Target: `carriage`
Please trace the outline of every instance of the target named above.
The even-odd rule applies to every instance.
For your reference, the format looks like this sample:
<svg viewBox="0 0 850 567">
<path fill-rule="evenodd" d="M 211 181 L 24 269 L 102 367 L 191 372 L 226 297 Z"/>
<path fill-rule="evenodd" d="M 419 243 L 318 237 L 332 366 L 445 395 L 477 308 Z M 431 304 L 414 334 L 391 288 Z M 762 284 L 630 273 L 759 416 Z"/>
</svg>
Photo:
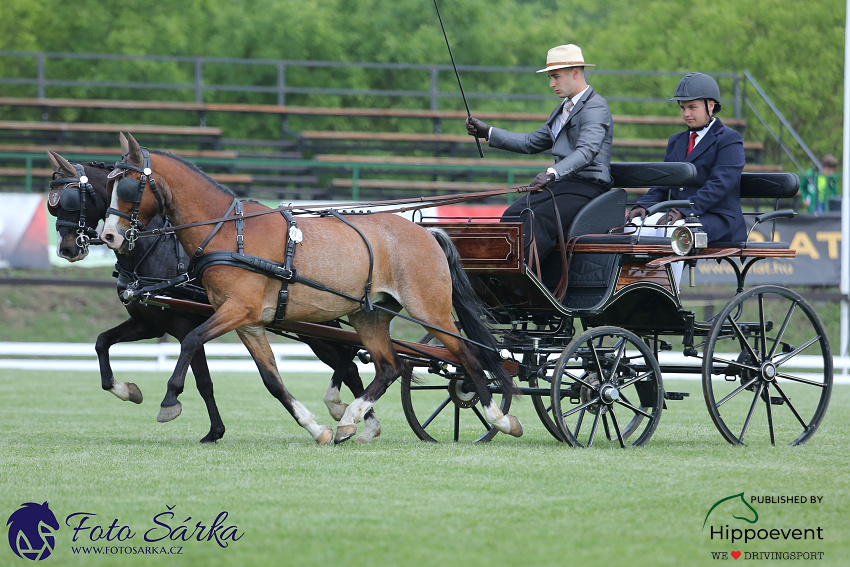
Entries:
<svg viewBox="0 0 850 567">
<path fill-rule="evenodd" d="M 424 321 L 427 332 L 418 343 L 392 339 L 394 350 L 404 362 L 400 377 L 402 408 L 414 433 L 425 441 L 489 441 L 500 431 L 522 434 L 512 425 L 496 426 L 491 403 L 506 417 L 516 392 L 529 397 L 544 427 L 558 440 L 577 447 L 606 444 L 623 447 L 645 445 L 653 435 L 668 401 L 681 400 L 688 394 L 666 390 L 662 376 L 699 374 L 708 411 L 722 436 L 733 445 L 762 434 L 773 443 L 802 444 L 812 436 L 824 417 L 832 387 L 832 356 L 824 327 L 812 306 L 793 290 L 773 285 L 746 288 L 746 277 L 754 263 L 764 259 L 795 256 L 785 242 L 708 242 L 697 225 L 686 225 L 670 239 L 622 233 L 628 187 L 686 186 L 696 173 L 690 164 L 611 164 L 616 188 L 596 198 L 578 213 L 561 244 L 565 264 L 557 296 L 542 282 L 540 274 L 525 264 L 522 223 L 495 223 L 466 218 L 463 222 L 417 223 L 432 228 L 436 225 L 450 237 L 474 293 L 487 308 L 483 317 L 494 340 L 486 345 L 470 337 L 473 324 L 459 325 L 465 337 Z M 678 261 L 692 267 L 699 261 L 726 262 L 736 276 L 736 293 L 716 315 L 703 321 L 683 305 L 670 265 Z M 215 310 L 207 303 L 173 296 L 174 279 L 125 291 L 124 299 L 209 316 Z M 265 326 L 275 332 L 364 347 L 364 337 L 351 330 L 281 317 Z M 799 179 L 791 173 L 743 173 L 741 197 L 787 199 L 796 193 Z M 485 391 L 459 352 L 441 344 L 456 338 L 486 354 L 498 354 L 498 370 L 490 365 Z M 138 211 L 151 169 L 122 162 L 124 173 L 136 166 L 138 195 L 120 197 Z M 368 243 L 369 280 L 364 297 L 368 303 L 373 258 L 369 240 L 352 222 L 347 230 Z M 756 216 L 755 224 L 794 214 L 790 211 L 774 211 Z M 375 361 L 376 348 L 360 351 L 362 361 Z M 681 339 L 681 356 L 673 356 L 673 337 Z M 276 269 L 292 270 L 291 254 Z M 672 201 L 657 205 L 655 210 L 682 205 Z M 168 392 L 183 390 L 171 378 Z M 337 211 L 321 214 L 346 222 Z M 497 372 L 509 376 L 510 382 L 492 377 Z M 284 225 L 292 236 L 293 217 Z M 303 426 L 297 410 L 291 412 Z"/>
</svg>

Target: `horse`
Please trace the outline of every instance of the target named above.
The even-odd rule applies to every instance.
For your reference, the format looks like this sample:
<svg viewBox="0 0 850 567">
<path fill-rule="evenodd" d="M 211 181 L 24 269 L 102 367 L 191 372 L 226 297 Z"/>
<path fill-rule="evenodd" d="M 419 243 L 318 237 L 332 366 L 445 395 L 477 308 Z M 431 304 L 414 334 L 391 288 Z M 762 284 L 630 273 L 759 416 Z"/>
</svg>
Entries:
<svg viewBox="0 0 850 567">
<path fill-rule="evenodd" d="M 472 379 L 482 405 L 485 420 L 500 431 L 519 437 L 523 428 L 517 417 L 502 413 L 489 391 L 485 367 L 505 391 L 514 391 L 512 379 L 502 367 L 493 335 L 483 320 L 484 308 L 460 266 L 459 257 L 453 255 L 451 270 L 445 249 L 454 247 L 443 231 L 430 232 L 397 214 L 383 213 L 344 216 L 330 209 L 323 215 L 303 216 L 298 220 L 285 208 L 273 209 L 249 201 L 241 205 L 232 193 L 186 161 L 167 152 L 143 149 L 130 134 L 122 141 L 123 161 L 115 164 L 121 172 L 100 238 L 111 248 L 121 251 L 130 246 L 148 221 L 163 213 L 172 220 L 180 242 L 196 263 L 191 273 L 200 280 L 216 312 L 186 337 L 161 406 L 164 410 L 179 403 L 189 359 L 204 343 L 234 329 L 254 359 L 266 387 L 318 444 L 343 442 L 356 434 L 357 424 L 406 367 L 392 344 L 388 326 L 402 308 L 441 342 Z M 282 321 L 318 322 L 347 316 L 375 366 L 375 378 L 346 409 L 333 436 L 328 427 L 318 426 L 313 415 L 284 388 L 264 331 L 286 305 Z M 452 315 L 453 306 L 468 339 L 461 337 Z"/>
<path fill-rule="evenodd" d="M 96 235 L 95 227 L 105 216 L 111 197 L 111 186 L 107 182 L 107 175 L 112 168 L 101 163 L 73 164 L 55 152 L 48 152 L 48 157 L 54 168 L 54 179 L 48 198 L 48 209 L 57 219 L 57 255 L 73 263 L 87 257 L 90 239 Z M 109 350 L 114 344 L 170 335 L 182 342 L 187 334 L 206 320 L 206 316 L 178 310 L 166 310 L 140 302 L 124 302 L 130 317 L 119 325 L 100 334 L 96 342 L 102 388 L 123 400 L 141 404 L 143 396 L 137 385 L 131 382 L 116 382 L 110 365 Z M 170 279 L 184 272 L 190 260 L 174 235 L 170 234 L 156 239 L 147 239 L 127 254 L 116 254 L 119 277 L 117 290 L 119 295 L 127 288 Z M 363 384 L 356 366 L 352 361 L 355 349 L 336 343 L 300 337 L 320 358 L 334 370 L 329 387 L 323 398 L 332 416 L 337 420 L 341 418 L 346 406 L 340 399 L 340 384 L 345 383 L 356 396 L 363 391 Z M 203 347 L 192 358 L 191 365 L 198 388 L 207 408 L 210 420 L 210 431 L 201 439 L 202 443 L 215 442 L 223 437 L 225 429 L 215 401 L 212 382 Z M 204 289 L 188 285 L 171 288 L 167 291 L 174 296 L 195 301 L 207 302 Z M 367 442 L 380 435 L 381 427 L 373 413 L 366 416 L 367 427 L 357 440 Z M 165 217 L 159 215 L 150 222 L 150 229 L 165 227 Z"/>
</svg>

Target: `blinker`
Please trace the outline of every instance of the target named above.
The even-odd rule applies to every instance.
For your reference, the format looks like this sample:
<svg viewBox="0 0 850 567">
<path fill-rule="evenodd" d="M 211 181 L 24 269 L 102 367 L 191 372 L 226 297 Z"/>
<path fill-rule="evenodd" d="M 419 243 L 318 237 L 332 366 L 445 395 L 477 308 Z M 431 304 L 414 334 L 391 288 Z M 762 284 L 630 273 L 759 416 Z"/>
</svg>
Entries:
<svg viewBox="0 0 850 567">
<path fill-rule="evenodd" d="M 67 211 L 77 211 L 81 210 L 81 201 L 80 192 L 81 190 L 79 186 L 66 186 L 61 192 L 59 196 L 59 204 L 61 208 Z"/>
<path fill-rule="evenodd" d="M 143 186 L 140 188 L 140 181 L 130 177 L 123 177 L 118 182 L 115 188 L 115 191 L 118 198 L 126 202 L 137 203 L 141 202 L 142 192 Z"/>
</svg>

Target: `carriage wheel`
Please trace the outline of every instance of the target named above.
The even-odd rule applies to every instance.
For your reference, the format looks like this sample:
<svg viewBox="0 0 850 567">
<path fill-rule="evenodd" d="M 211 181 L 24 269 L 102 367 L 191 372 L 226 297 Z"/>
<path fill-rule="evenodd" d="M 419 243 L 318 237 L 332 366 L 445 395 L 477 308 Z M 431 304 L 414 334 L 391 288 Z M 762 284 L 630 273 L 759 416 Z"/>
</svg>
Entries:
<svg viewBox="0 0 850 567">
<path fill-rule="evenodd" d="M 441 373 L 440 363 L 430 368 L 419 370 L 414 377 L 408 364 L 401 378 L 401 401 L 406 418 L 416 436 L 423 441 L 436 442 L 447 442 L 451 441 L 476 442 L 489 441 L 499 432 L 485 420 L 472 380 L 460 368 L 451 376 Z M 513 395 L 509 393 L 493 393 L 494 400 L 504 413 L 508 413 Z M 418 341 L 423 344 L 439 344 L 429 332 Z"/>
<path fill-rule="evenodd" d="M 562 436 L 558 427 L 552 417 L 552 408 L 551 399 L 541 395 L 531 395 L 532 404 L 540 420 L 548 432 L 556 439 L 562 442 L 566 442 L 566 439 Z M 534 388 L 545 388 L 550 387 L 551 381 L 548 377 L 544 378 L 533 375 L 529 377 L 529 387 Z"/>
<path fill-rule="evenodd" d="M 795 445 L 805 442 L 812 436 L 823 419 L 830 397 L 833 378 L 833 362 L 829 343 L 824 327 L 814 309 L 797 293 L 779 286 L 759 286 L 740 294 L 727 304 L 717 317 L 705 343 L 702 370 L 703 391 L 710 415 L 723 437 L 732 444 L 744 444 L 745 438 L 784 442 Z"/>
<path fill-rule="evenodd" d="M 552 415 L 560 432 L 569 443 L 576 447 L 611 444 L 623 447 L 632 439 L 630 446 L 643 446 L 652 436 L 660 419 L 663 403 L 663 391 L 659 366 L 650 348 L 634 333 L 618 327 L 595 327 L 577 336 L 567 345 L 556 365 L 552 386 Z"/>
</svg>

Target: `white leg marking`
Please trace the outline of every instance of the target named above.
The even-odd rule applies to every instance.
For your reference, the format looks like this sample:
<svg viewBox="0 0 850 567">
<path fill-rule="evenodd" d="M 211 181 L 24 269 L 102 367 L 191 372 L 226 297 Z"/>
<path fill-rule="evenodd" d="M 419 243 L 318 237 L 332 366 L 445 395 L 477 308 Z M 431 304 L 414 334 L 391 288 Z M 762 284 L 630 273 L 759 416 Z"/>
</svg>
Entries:
<svg viewBox="0 0 850 567">
<path fill-rule="evenodd" d="M 112 387 L 109 391 L 115 395 L 115 396 L 124 401 L 129 401 L 130 397 L 130 393 L 128 385 L 126 382 L 115 382 Z"/>
<path fill-rule="evenodd" d="M 381 434 L 381 426 L 379 422 L 375 417 L 366 418 L 364 431 L 357 437 L 357 441 L 363 443 L 370 442 Z"/>
<path fill-rule="evenodd" d="M 506 416 L 504 414 L 493 400 L 490 405 L 483 408 L 485 419 L 495 427 L 495 428 L 504 433 L 510 433 L 511 429 L 511 424 L 510 419 Z"/>
<path fill-rule="evenodd" d="M 303 404 L 297 401 L 294 401 L 293 405 L 296 421 L 310 433 L 314 440 L 324 433 L 326 426 L 324 426 L 317 424 L 315 417 Z"/>
<path fill-rule="evenodd" d="M 347 404 L 341 402 L 339 388 L 335 387 L 331 383 L 323 397 L 323 400 L 329 411 L 333 419 L 337 421 L 341 420 L 347 407 Z"/>
<path fill-rule="evenodd" d="M 355 425 L 363 420 L 364 414 L 372 407 L 372 403 L 370 403 L 358 398 L 349 405 L 339 423 L 340 426 L 344 426 Z"/>
</svg>

